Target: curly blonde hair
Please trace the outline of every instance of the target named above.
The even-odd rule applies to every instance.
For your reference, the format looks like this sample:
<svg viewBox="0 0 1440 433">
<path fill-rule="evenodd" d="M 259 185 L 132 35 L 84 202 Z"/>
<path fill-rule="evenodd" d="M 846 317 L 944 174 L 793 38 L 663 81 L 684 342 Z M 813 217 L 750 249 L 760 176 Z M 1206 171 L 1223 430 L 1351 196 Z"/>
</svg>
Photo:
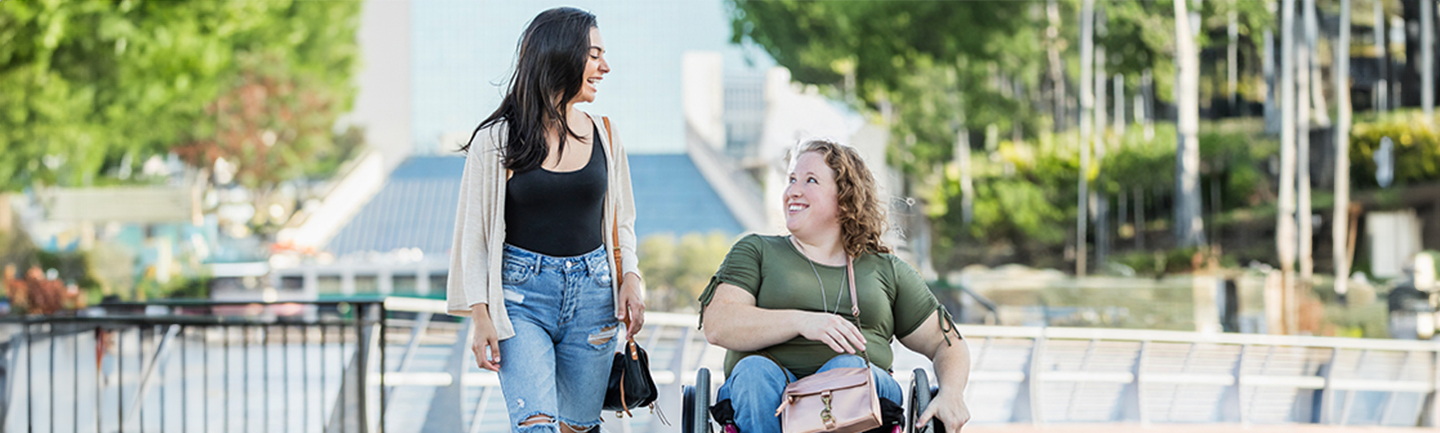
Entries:
<svg viewBox="0 0 1440 433">
<path fill-rule="evenodd" d="M 848 255 L 857 256 L 867 253 L 888 253 L 892 250 L 882 242 L 881 238 L 886 229 L 886 218 L 874 178 L 859 153 L 852 148 L 826 139 L 812 139 L 801 144 L 793 155 L 796 159 L 804 153 L 815 152 L 821 155 L 827 166 L 834 171 L 837 190 L 838 213 L 837 217 L 841 230 L 841 240 Z"/>
</svg>

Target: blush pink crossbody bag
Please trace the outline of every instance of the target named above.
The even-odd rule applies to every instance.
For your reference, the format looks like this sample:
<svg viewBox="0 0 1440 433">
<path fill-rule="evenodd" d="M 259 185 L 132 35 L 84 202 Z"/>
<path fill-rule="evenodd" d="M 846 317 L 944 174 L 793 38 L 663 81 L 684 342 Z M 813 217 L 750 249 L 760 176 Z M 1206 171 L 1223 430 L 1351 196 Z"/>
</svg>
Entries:
<svg viewBox="0 0 1440 433">
<path fill-rule="evenodd" d="M 875 383 L 869 364 L 868 353 L 863 351 L 868 365 L 864 368 L 838 368 L 815 374 L 787 385 L 776 413 L 781 418 L 782 430 L 786 433 L 804 433 L 827 432 L 850 433 L 872 430 L 882 425 L 880 405 Z M 858 327 L 860 314 L 852 258 L 847 257 L 847 274 L 852 303 L 852 311 Z"/>
</svg>

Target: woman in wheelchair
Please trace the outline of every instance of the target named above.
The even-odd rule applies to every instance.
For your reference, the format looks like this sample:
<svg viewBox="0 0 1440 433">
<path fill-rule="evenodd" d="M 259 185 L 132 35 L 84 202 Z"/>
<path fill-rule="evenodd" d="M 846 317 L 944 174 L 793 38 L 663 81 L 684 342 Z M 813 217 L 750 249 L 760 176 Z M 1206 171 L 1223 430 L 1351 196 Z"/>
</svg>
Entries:
<svg viewBox="0 0 1440 433">
<path fill-rule="evenodd" d="M 734 245 L 701 297 L 701 327 L 710 343 L 726 348 L 725 379 L 709 412 L 720 425 L 746 433 L 781 432 L 777 411 L 786 383 L 834 368 L 866 366 L 868 356 L 881 402 L 885 433 L 890 433 L 901 425 L 903 392 L 889 372 L 893 359 L 890 343 L 897 336 L 903 345 L 932 359 L 941 389 L 918 419 L 917 426 L 937 418 L 951 432 L 957 432 L 971 417 L 962 395 L 968 380 L 970 355 L 948 312 L 936 300 L 914 268 L 890 253 L 890 248 L 880 242 L 886 220 L 873 177 L 855 149 L 822 139 L 801 144 L 789 165 L 788 184 L 782 198 L 788 236 L 748 235 Z M 858 327 L 851 312 L 846 268 L 847 258 L 852 258 L 861 314 Z"/>
</svg>

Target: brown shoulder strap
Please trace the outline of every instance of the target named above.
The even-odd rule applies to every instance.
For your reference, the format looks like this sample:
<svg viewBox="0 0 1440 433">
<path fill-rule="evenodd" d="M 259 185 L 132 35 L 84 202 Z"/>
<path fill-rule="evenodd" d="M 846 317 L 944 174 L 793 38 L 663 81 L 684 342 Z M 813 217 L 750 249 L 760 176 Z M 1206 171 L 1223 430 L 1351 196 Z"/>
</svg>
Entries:
<svg viewBox="0 0 1440 433">
<path fill-rule="evenodd" d="M 623 285 L 624 271 L 622 264 L 622 255 L 619 247 L 618 230 L 618 211 L 612 219 L 612 248 L 614 259 L 615 269 L 613 270 L 618 282 Z M 605 145 L 610 149 L 609 153 L 613 161 L 615 153 L 615 144 L 613 141 L 613 134 L 611 131 L 611 123 L 608 116 L 602 116 L 602 120 L 604 124 L 607 137 Z M 627 327 L 629 322 L 628 312 L 626 312 L 626 317 Z"/>
<path fill-rule="evenodd" d="M 854 257 L 847 254 L 847 263 L 846 267 L 848 284 L 851 295 L 852 305 L 852 311 L 855 321 L 856 328 L 860 328 L 860 315 L 859 304 L 854 271 Z M 868 356 L 868 350 L 861 348 L 861 352 L 864 356 L 867 362 L 870 363 Z"/>
</svg>

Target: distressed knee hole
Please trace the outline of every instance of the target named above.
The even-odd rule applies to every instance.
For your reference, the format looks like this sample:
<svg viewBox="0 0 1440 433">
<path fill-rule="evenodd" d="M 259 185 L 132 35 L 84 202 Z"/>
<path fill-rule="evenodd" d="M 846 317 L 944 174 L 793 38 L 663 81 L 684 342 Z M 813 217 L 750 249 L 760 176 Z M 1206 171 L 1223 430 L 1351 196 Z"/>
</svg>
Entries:
<svg viewBox="0 0 1440 433">
<path fill-rule="evenodd" d="M 521 422 L 519 425 L 521 427 L 526 427 L 538 425 L 547 424 L 554 422 L 553 418 L 547 415 L 540 414 L 538 415 L 534 415 Z"/>
<path fill-rule="evenodd" d="M 579 427 L 573 426 L 567 423 L 561 422 L 561 433 L 578 433 L 587 432 L 592 429 L 588 427 Z"/>
<path fill-rule="evenodd" d="M 591 345 L 602 345 L 611 341 L 615 336 L 618 329 L 618 325 L 609 325 L 602 328 L 598 331 L 589 335 L 588 340 Z"/>
</svg>

